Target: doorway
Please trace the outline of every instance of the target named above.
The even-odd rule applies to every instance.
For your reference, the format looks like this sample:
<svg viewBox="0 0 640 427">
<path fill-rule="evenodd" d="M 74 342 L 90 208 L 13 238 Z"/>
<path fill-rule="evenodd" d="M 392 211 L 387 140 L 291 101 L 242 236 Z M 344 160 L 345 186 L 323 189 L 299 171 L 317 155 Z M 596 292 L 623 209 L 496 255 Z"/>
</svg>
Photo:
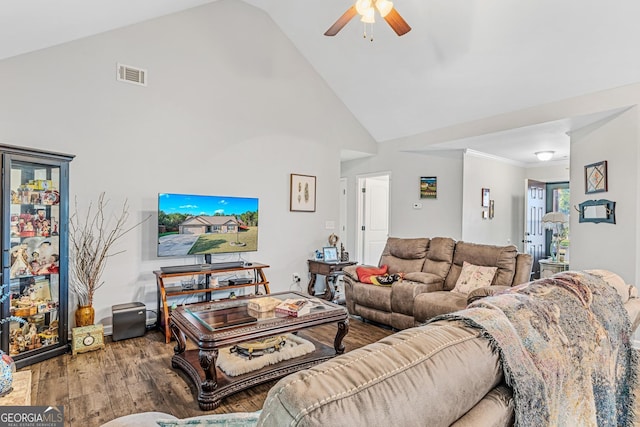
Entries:
<svg viewBox="0 0 640 427">
<path fill-rule="evenodd" d="M 566 215 L 567 220 L 571 214 L 570 194 L 570 189 L 569 182 L 555 182 L 546 184 L 546 212 L 560 212 Z M 569 262 L 569 223 L 568 221 L 559 228 L 559 240 L 561 243 L 559 248 L 562 253 L 558 257 L 561 262 Z M 550 247 L 553 239 L 553 230 L 548 229 L 546 232 L 545 240 L 546 255 L 550 257 L 551 253 Z"/>
<path fill-rule="evenodd" d="M 524 251 L 532 256 L 533 260 L 532 269 L 532 279 L 540 278 L 540 267 L 539 260 L 546 256 L 545 247 L 545 234 L 542 222 L 542 218 L 546 211 L 546 187 L 545 183 L 535 180 L 527 179 L 525 183 L 525 205 L 525 214 L 523 243 Z"/>
<path fill-rule="evenodd" d="M 374 175 L 358 176 L 358 183 L 357 230 L 356 258 L 359 263 L 367 265 L 377 265 L 387 240 L 389 223 L 389 195 L 390 173 L 383 173 Z"/>
</svg>

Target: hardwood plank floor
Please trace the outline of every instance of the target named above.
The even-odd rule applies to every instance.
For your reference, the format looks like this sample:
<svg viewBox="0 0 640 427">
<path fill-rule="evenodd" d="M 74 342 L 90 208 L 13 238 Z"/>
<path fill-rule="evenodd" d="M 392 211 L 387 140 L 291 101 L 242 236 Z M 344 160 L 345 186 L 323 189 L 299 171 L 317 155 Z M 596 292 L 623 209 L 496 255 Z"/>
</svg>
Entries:
<svg viewBox="0 0 640 427">
<path fill-rule="evenodd" d="M 72 427 L 93 427 L 127 414 L 149 411 L 158 411 L 170 413 L 179 418 L 203 415 L 209 413 L 250 412 L 261 408 L 267 393 L 276 381 L 262 384 L 224 399 L 220 407 L 212 411 L 200 411 L 191 382 L 179 371 L 173 369 L 170 362 L 175 341 L 165 345 L 163 332 L 153 330 L 138 338 L 114 342 L 107 338 L 106 349 L 74 355 L 67 354 L 20 369 L 32 371 L 32 405 L 65 405 L 65 425 Z M 351 318 L 349 332 L 343 341 L 348 352 L 391 334 L 393 331 Z M 332 345 L 336 330 L 335 325 L 322 325 L 304 332 L 320 342 Z"/>
</svg>

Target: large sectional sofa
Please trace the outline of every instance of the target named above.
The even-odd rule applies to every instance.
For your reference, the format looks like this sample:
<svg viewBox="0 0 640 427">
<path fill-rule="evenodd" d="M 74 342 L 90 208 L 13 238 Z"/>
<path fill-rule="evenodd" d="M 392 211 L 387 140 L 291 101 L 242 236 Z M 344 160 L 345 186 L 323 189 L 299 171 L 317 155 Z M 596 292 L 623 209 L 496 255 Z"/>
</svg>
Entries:
<svg viewBox="0 0 640 427">
<path fill-rule="evenodd" d="M 206 415 L 197 419 L 178 420 L 170 415 L 159 413 L 135 414 L 111 421 L 104 427 L 203 425 L 264 426 L 426 426 L 482 427 L 557 425 L 632 425 L 633 390 L 637 388 L 636 361 L 630 338 L 640 319 L 640 299 L 633 297 L 634 287 L 623 283 L 613 284 L 583 272 L 569 272 L 511 288 L 500 294 L 477 300 L 467 309 L 436 319 L 428 324 L 400 331 L 379 341 L 336 357 L 312 368 L 294 373 L 280 380 L 269 392 L 262 410 L 256 413 Z M 514 363 L 513 351 L 503 345 L 507 331 L 523 331 L 523 347 L 535 343 L 531 355 L 541 363 L 534 365 Z M 495 330 L 483 318 L 491 320 L 494 307 L 505 307 L 505 314 L 510 306 L 520 320 L 518 327 L 510 327 L 511 316 L 495 316 L 505 325 Z M 551 383 L 551 388 L 527 386 L 545 378 Z M 521 380 L 517 375 L 535 369 L 532 379 Z M 589 388 L 584 396 L 576 381 Z M 544 400 L 547 390 L 553 398 Z M 543 395 L 531 399 L 541 389 Z"/>
<path fill-rule="evenodd" d="M 403 279 L 394 283 L 390 286 L 377 286 L 361 282 L 357 273 L 358 266 L 349 266 L 344 269 L 344 276 L 346 304 L 350 314 L 401 330 L 422 324 L 435 316 L 460 310 L 466 307 L 468 302 L 480 296 L 485 296 L 500 290 L 529 281 L 532 267 L 532 258 L 529 254 L 519 253 L 515 245 L 497 246 L 459 241 L 445 237 L 423 238 L 403 238 L 389 237 L 380 259 L 378 266 L 388 266 L 388 274 L 401 274 Z M 471 293 L 453 292 L 462 271 L 465 262 L 475 266 L 495 267 L 495 273 L 488 289 L 477 289 Z"/>
</svg>

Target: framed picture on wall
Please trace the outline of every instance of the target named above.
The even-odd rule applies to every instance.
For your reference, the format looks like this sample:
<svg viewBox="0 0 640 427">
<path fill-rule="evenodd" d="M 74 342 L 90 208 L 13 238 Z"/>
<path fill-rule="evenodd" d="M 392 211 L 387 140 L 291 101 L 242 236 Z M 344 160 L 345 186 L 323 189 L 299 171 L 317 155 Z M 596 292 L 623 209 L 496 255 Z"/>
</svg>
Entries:
<svg viewBox="0 0 640 427">
<path fill-rule="evenodd" d="M 315 212 L 316 208 L 316 177 L 307 175 L 291 174 L 290 177 L 290 211 L 309 212 Z"/>
<path fill-rule="evenodd" d="M 488 188 L 482 188 L 481 201 L 482 205 L 480 206 L 485 207 L 489 207 L 490 195 L 490 189 Z"/>
<path fill-rule="evenodd" d="M 602 161 L 585 166 L 585 194 L 604 192 L 608 191 L 607 178 L 607 161 Z"/>
<path fill-rule="evenodd" d="M 420 199 L 437 199 L 437 177 L 420 177 Z"/>
</svg>

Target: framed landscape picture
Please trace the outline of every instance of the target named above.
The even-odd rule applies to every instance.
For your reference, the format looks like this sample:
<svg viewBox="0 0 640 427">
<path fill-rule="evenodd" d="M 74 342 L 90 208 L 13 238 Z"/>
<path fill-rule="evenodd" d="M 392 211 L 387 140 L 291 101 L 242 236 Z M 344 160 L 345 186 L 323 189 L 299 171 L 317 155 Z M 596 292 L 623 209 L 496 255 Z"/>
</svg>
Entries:
<svg viewBox="0 0 640 427">
<path fill-rule="evenodd" d="M 437 199 L 437 177 L 420 177 L 420 199 Z"/>
<path fill-rule="evenodd" d="M 585 166 L 585 194 L 604 192 L 608 191 L 607 178 L 607 161 L 602 161 Z"/>
<path fill-rule="evenodd" d="M 307 175 L 291 174 L 290 177 L 290 211 L 311 212 L 315 212 L 316 208 L 316 177 Z"/>
</svg>

